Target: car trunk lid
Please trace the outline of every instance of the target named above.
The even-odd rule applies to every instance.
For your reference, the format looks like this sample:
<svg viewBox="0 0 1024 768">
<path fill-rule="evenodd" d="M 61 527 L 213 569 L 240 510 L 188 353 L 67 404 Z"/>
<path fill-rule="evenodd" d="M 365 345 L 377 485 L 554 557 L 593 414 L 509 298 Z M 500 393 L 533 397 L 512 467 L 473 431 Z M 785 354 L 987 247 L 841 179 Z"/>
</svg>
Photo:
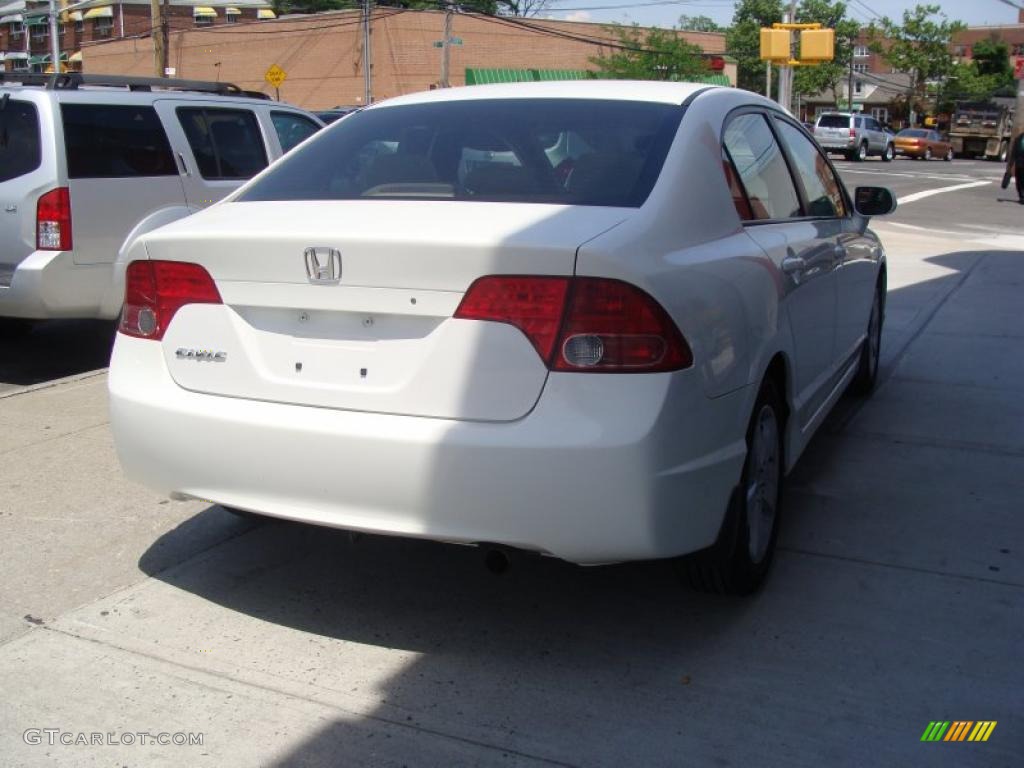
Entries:
<svg viewBox="0 0 1024 768">
<path fill-rule="evenodd" d="M 197 262 L 211 274 L 226 306 L 188 305 L 179 310 L 162 341 L 170 374 L 181 387 L 198 392 L 319 407 L 454 419 L 506 421 L 523 417 L 534 405 L 546 380 L 547 368 L 525 335 L 508 324 L 452 319 L 464 292 L 476 278 L 489 274 L 572 275 L 578 245 L 623 221 L 628 210 L 597 207 L 442 201 L 307 201 L 226 203 L 156 233 L 146 242 L 150 258 Z M 224 353 L 214 361 L 201 352 Z"/>
</svg>

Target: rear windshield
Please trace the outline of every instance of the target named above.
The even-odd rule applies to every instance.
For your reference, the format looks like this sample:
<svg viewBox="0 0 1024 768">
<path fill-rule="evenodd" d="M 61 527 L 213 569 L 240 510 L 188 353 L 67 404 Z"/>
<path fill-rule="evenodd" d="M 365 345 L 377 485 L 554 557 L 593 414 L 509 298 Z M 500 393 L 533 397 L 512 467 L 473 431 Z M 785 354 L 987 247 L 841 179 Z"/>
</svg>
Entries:
<svg viewBox="0 0 1024 768">
<path fill-rule="evenodd" d="M 38 115 L 35 106 L 30 103 L 4 98 L 0 100 L 0 182 L 13 179 L 35 170 L 41 163 L 41 153 Z"/>
<path fill-rule="evenodd" d="M 432 199 L 639 207 L 646 199 L 658 175 L 683 112 L 679 105 L 605 100 L 507 99 L 454 101 L 369 109 L 350 116 L 295 152 L 237 198 L 242 201 L 389 199 Z"/>
<path fill-rule="evenodd" d="M 823 115 L 819 117 L 818 123 L 818 127 L 827 128 L 848 128 L 850 125 L 850 119 L 848 116 L 840 115 Z"/>
<path fill-rule="evenodd" d="M 929 136 L 929 131 L 922 129 L 904 129 L 898 135 L 898 137 L 922 138 Z"/>
</svg>

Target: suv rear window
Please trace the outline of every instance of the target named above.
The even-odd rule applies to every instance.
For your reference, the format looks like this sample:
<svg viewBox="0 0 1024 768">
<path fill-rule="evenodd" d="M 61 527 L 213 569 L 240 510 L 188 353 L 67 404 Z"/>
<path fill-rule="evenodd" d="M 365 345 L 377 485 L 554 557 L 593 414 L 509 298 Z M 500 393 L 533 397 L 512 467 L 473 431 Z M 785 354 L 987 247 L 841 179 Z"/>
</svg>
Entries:
<svg viewBox="0 0 1024 768">
<path fill-rule="evenodd" d="M 817 127 L 826 128 L 850 128 L 850 119 L 848 116 L 840 115 L 823 115 L 819 117 Z"/>
<path fill-rule="evenodd" d="M 61 104 L 69 178 L 145 177 L 174 175 L 178 173 L 164 129 L 152 106 L 79 104 Z"/>
<path fill-rule="evenodd" d="M 179 107 L 176 112 L 183 128 L 202 176 L 205 180 L 242 179 L 250 178 L 269 164 L 256 117 L 251 111 L 238 109 L 200 108 Z"/>
<path fill-rule="evenodd" d="M 574 99 L 476 99 L 367 109 L 349 117 L 315 141 L 296 150 L 240 196 L 239 201 L 351 199 L 369 198 L 457 200 L 637 207 L 644 202 L 658 176 L 683 112 L 679 105 L 642 102 Z"/>
<path fill-rule="evenodd" d="M 0 103 L 0 182 L 10 180 L 26 174 L 38 168 L 41 163 L 40 131 L 37 111 L 33 104 L 4 98 Z"/>
</svg>

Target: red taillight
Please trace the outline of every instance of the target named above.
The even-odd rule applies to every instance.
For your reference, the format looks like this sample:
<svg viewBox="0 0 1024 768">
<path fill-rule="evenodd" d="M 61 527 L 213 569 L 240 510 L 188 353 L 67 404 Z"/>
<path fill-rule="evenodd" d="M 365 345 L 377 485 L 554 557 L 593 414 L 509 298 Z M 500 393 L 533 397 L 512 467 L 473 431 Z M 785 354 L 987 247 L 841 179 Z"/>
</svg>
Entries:
<svg viewBox="0 0 1024 768">
<path fill-rule="evenodd" d="M 667 313 L 653 298 L 635 286 L 616 280 L 586 277 L 569 278 L 551 277 L 489 276 L 477 280 L 467 292 L 454 316 L 459 319 L 474 319 L 508 323 L 522 330 L 550 369 L 561 371 L 594 372 L 656 372 L 682 369 L 692 365 L 692 351 Z"/>
<path fill-rule="evenodd" d="M 197 264 L 167 261 L 133 261 L 127 267 L 125 299 L 119 329 L 124 334 L 141 338 L 158 340 L 162 338 L 174 315 L 181 306 L 195 303 L 218 304 L 222 303 L 221 297 L 209 273 Z"/>
<path fill-rule="evenodd" d="M 458 319 L 484 320 L 511 324 L 521 330 L 533 344 L 544 361 L 548 363 L 554 349 L 563 312 L 570 278 L 558 277 L 488 276 L 475 281 L 465 295 L 453 316 Z"/>
<path fill-rule="evenodd" d="M 38 199 L 37 206 L 36 228 L 37 236 L 36 246 L 38 250 L 70 250 L 72 246 L 72 231 L 70 198 L 69 189 L 65 187 L 60 187 L 47 192 Z"/>
<path fill-rule="evenodd" d="M 849 131 L 849 137 L 851 138 L 855 138 L 856 136 L 856 132 L 855 128 L 850 128 Z"/>
</svg>

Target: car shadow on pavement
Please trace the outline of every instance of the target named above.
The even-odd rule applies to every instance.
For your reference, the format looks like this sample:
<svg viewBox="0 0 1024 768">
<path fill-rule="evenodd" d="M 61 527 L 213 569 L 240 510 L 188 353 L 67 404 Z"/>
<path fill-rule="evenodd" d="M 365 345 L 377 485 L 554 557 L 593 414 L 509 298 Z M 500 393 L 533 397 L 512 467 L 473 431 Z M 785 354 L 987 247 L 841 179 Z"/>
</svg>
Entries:
<svg viewBox="0 0 1024 768">
<path fill-rule="evenodd" d="M 92 320 L 58 320 L 16 324 L 0 320 L 0 386 L 27 386 L 108 367 L 114 338 L 114 325 L 110 321 Z"/>
</svg>

